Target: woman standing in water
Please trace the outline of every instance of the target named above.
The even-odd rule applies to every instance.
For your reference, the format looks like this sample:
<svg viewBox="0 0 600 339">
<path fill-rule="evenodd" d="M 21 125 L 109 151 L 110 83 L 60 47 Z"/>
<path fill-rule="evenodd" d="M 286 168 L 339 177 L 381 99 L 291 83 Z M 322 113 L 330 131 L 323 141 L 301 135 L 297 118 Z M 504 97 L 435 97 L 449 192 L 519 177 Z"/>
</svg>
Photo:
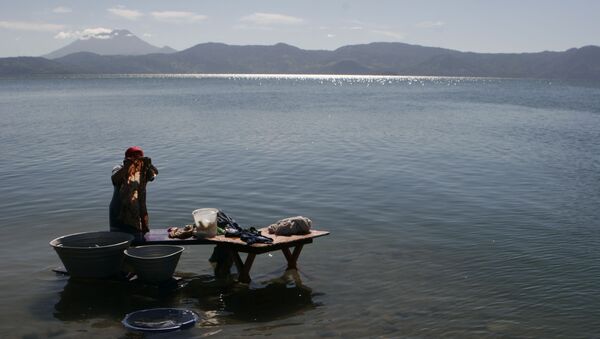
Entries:
<svg viewBox="0 0 600 339">
<path fill-rule="evenodd" d="M 144 234 L 149 231 L 148 222 L 148 214 L 146 206 L 146 186 L 149 181 L 153 181 L 159 171 L 152 164 L 150 158 L 144 156 L 143 150 L 139 146 L 134 146 L 127 149 L 125 153 L 125 158 L 122 165 L 118 165 L 113 168 L 111 179 L 114 187 L 113 196 L 109 207 L 110 227 L 110 231 L 124 232 L 134 235 L 135 241 L 140 242 L 144 241 Z"/>
</svg>

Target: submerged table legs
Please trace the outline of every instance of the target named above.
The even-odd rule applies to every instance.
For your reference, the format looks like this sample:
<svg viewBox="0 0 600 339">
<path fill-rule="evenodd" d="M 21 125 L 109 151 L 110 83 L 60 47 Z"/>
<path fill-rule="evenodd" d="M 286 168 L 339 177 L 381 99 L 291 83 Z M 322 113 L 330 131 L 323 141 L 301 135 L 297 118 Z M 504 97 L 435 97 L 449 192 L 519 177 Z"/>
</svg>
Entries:
<svg viewBox="0 0 600 339">
<path fill-rule="evenodd" d="M 244 283 L 248 283 L 251 281 L 250 274 L 249 274 L 256 255 L 255 253 L 248 253 L 245 261 L 242 260 L 238 251 L 234 249 L 231 249 L 232 256 L 235 264 L 238 271 L 238 281 Z M 280 248 L 286 259 L 288 264 L 287 269 L 297 269 L 297 261 L 302 250 L 304 244 L 298 244 L 294 246 Z M 294 247 L 293 253 L 290 251 L 290 247 Z"/>
<path fill-rule="evenodd" d="M 296 269 L 297 267 L 297 260 L 300 254 L 303 247 L 303 244 L 299 244 L 294 247 L 294 249 L 293 253 L 291 253 L 289 247 L 283 248 L 282 247 L 282 251 L 286 258 L 288 265 L 287 269 Z"/>
<path fill-rule="evenodd" d="M 254 261 L 256 254 L 252 253 L 248 253 L 245 262 L 243 262 L 240 256 L 238 251 L 234 251 L 233 256 L 236 267 L 238 271 L 238 281 L 245 283 L 249 283 L 251 280 L 249 273 L 252 265 Z"/>
</svg>

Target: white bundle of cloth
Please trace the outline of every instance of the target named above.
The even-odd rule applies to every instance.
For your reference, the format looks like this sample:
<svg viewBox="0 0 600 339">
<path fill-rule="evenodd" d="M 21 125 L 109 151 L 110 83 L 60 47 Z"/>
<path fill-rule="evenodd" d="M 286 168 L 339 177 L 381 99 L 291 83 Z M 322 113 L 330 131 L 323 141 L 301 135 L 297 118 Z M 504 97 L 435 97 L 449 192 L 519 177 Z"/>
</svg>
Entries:
<svg viewBox="0 0 600 339">
<path fill-rule="evenodd" d="M 268 226 L 268 230 L 270 234 L 283 235 L 287 236 L 290 235 L 300 235 L 309 233 L 312 225 L 312 221 L 308 218 L 301 216 L 294 216 L 296 217 L 291 217 L 280 220 L 275 223 Z"/>
</svg>

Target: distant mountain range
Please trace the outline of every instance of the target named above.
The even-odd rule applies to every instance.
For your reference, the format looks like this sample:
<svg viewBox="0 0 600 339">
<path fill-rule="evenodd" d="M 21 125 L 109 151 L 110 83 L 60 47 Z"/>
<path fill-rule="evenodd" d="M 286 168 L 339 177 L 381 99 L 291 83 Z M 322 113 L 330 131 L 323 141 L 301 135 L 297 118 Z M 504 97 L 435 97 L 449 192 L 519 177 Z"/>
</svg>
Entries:
<svg viewBox="0 0 600 339">
<path fill-rule="evenodd" d="M 345 46 L 332 51 L 324 50 L 305 50 L 282 43 L 270 46 L 256 45 L 241 46 L 218 43 L 202 43 L 182 51 L 176 52 L 168 47 L 160 48 L 150 45 L 124 29 L 111 32 L 111 38 L 79 40 L 44 57 L 24 57 L 0 58 L 0 76 L 8 77 L 55 74 L 129 74 L 152 73 L 204 73 L 329 74 L 447 76 L 492 77 L 600 80 L 600 46 L 589 46 L 558 52 L 518 53 L 476 53 L 398 43 L 375 43 Z"/>
</svg>

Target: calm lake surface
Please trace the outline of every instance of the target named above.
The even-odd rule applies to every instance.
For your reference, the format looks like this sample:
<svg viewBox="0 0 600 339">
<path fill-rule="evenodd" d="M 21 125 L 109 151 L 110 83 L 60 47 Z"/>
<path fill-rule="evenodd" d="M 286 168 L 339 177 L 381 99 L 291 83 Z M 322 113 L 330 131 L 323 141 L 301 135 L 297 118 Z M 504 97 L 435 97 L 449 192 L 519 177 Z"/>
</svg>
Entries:
<svg viewBox="0 0 600 339">
<path fill-rule="evenodd" d="M 588 338 L 600 336 L 600 89 L 599 85 L 536 80 L 456 78 L 251 76 L 170 76 L 162 75 L 0 80 L 0 226 L 3 233 L 0 251 L 0 337 L 134 337 L 119 323 L 127 312 L 154 307 L 184 307 L 198 312 L 203 320 L 191 329 L 158 337 L 391 337 L 436 338 L 443 337 Z M 176 291 L 166 292 L 138 285 L 105 282 L 81 283 L 51 271 L 62 264 L 48 242 L 56 237 L 72 233 L 108 229 L 108 205 L 112 195 L 111 168 L 121 162 L 125 148 L 141 145 L 161 173 L 147 188 L 151 228 L 192 223 L 191 210 L 202 207 L 220 207 L 244 226 L 265 226 L 284 217 L 302 215 L 312 218 L 315 228 L 332 232 L 303 249 L 298 277 L 284 276 L 285 258 L 279 253 L 256 256 L 251 286 L 224 286 L 214 281 L 208 260 L 211 246 L 187 246 L 177 269 L 185 285 Z"/>
</svg>

